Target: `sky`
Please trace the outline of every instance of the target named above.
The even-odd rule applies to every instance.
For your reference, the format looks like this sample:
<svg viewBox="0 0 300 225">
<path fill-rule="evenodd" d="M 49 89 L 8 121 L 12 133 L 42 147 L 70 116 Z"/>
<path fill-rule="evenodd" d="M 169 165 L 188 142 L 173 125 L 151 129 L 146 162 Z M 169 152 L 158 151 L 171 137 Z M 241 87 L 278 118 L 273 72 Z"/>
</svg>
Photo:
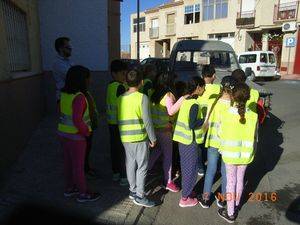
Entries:
<svg viewBox="0 0 300 225">
<path fill-rule="evenodd" d="M 130 16 L 132 13 L 136 13 L 137 9 L 136 6 L 137 1 L 135 0 L 123 0 L 123 2 L 121 2 L 121 49 L 127 50 L 126 49 L 130 44 Z M 169 2 L 169 0 L 140 0 L 140 11 L 145 11 L 143 10 L 148 9 L 162 4 L 166 2 Z"/>
</svg>

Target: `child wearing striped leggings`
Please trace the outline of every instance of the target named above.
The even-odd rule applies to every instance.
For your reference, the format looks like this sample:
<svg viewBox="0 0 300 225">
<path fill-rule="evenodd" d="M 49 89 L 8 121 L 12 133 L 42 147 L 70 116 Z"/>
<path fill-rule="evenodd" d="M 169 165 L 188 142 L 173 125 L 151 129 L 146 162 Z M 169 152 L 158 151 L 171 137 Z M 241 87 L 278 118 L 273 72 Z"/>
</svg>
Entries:
<svg viewBox="0 0 300 225">
<path fill-rule="evenodd" d="M 196 183 L 198 166 L 199 144 L 203 143 L 204 139 L 204 132 L 202 128 L 204 120 L 200 104 L 197 100 L 198 96 L 203 94 L 205 87 L 205 83 L 203 79 L 199 77 L 192 77 L 190 81 L 187 84 L 187 88 L 186 93 L 190 95 L 187 99 L 184 100 L 180 109 L 176 123 L 173 140 L 178 142 L 179 148 L 180 159 L 182 179 L 182 196 L 179 202 L 179 207 L 190 207 L 194 206 L 198 204 L 198 200 L 193 194 L 193 190 Z"/>
</svg>

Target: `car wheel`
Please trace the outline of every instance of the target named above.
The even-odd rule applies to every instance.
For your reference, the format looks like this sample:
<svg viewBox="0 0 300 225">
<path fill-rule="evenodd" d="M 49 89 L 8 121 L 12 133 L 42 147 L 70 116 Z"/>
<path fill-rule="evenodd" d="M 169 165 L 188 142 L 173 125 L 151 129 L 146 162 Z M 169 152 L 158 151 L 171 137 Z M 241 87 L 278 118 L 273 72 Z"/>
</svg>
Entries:
<svg viewBox="0 0 300 225">
<path fill-rule="evenodd" d="M 250 76 L 249 75 L 248 80 L 253 81 L 257 80 L 256 79 L 254 72 L 252 72 Z"/>
</svg>

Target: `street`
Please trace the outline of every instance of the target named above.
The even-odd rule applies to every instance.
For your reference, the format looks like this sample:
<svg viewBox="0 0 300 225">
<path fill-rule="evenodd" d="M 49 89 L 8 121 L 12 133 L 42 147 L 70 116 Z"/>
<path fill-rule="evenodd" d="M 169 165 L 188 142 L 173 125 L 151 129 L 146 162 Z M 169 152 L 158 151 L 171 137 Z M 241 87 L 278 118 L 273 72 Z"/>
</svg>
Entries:
<svg viewBox="0 0 300 225">
<path fill-rule="evenodd" d="M 215 201 L 209 209 L 203 209 L 200 205 L 190 208 L 180 208 L 178 204 L 181 193 L 167 193 L 159 187 L 154 186 L 156 178 L 148 180 L 148 187 L 156 187 L 148 191 L 151 198 L 163 203 L 153 208 L 144 208 L 136 206 L 128 199 L 128 190 L 111 181 L 110 161 L 106 123 L 102 115 L 100 127 L 95 136 L 94 146 L 92 155 L 94 164 L 99 175 L 98 180 L 89 180 L 89 184 L 93 190 L 101 193 L 102 197 L 98 202 L 87 204 L 77 204 L 74 199 L 65 199 L 62 194 L 63 186 L 62 157 L 56 135 L 55 117 L 47 116 L 41 123 L 28 144 L 24 149 L 23 153 L 7 175 L 0 190 L 0 221 L 9 216 L 17 206 L 29 203 L 33 207 L 29 215 L 38 216 L 40 213 L 40 224 L 50 219 L 57 222 L 60 217 L 56 218 L 58 212 L 67 213 L 74 219 L 84 218 L 93 223 L 101 222 L 106 224 L 165 225 L 186 225 L 203 224 L 208 225 L 227 224 L 217 214 L 217 207 Z M 300 156 L 298 149 L 300 142 L 299 136 L 300 118 L 300 81 L 280 81 L 258 82 L 274 93 L 272 100 L 272 110 L 270 116 L 260 129 L 258 150 L 254 161 L 247 170 L 243 206 L 235 224 L 260 225 L 266 225 L 277 224 L 282 225 L 300 223 L 299 202 L 300 185 L 299 180 L 300 170 L 299 166 Z M 196 189 L 198 193 L 202 193 L 203 177 L 198 182 Z M 218 180 L 214 186 L 216 192 L 220 182 L 218 176 Z M 52 213 L 45 213 L 49 207 Z M 294 202 L 298 196 L 298 202 Z"/>
<path fill-rule="evenodd" d="M 299 203 L 300 186 L 299 179 L 300 169 L 299 164 L 300 158 L 300 154 L 298 146 L 300 145 L 299 133 L 300 121 L 300 96 L 299 92 L 300 86 L 300 81 L 281 81 L 259 82 L 264 88 L 269 89 L 274 93 L 272 100 L 272 110 L 270 116 L 260 129 L 258 148 L 254 162 L 247 169 L 245 182 L 246 186 L 244 194 L 244 203 L 237 220 L 235 224 L 260 225 L 265 225 L 278 224 L 283 225 L 300 223 Z M 162 205 L 158 207 L 144 210 L 138 224 L 169 225 L 193 225 L 206 224 L 210 225 L 225 224 L 226 222 L 217 215 L 217 209 L 216 202 L 208 209 L 204 209 L 199 205 L 192 208 L 180 208 L 178 205 L 180 194 L 168 193 L 165 197 Z M 197 184 L 198 190 L 201 194 L 203 183 L 203 177 Z M 298 202 L 287 211 L 288 208 L 298 196 Z M 297 209 L 298 218 L 292 211 Z M 219 185 L 219 179 L 214 188 L 217 189 Z"/>
</svg>

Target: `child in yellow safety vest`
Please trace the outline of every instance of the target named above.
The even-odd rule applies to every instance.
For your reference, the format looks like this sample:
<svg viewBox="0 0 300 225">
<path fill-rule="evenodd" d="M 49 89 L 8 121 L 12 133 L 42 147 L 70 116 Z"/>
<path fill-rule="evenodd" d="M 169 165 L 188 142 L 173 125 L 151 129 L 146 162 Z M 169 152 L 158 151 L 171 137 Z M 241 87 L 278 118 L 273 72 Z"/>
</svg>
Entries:
<svg viewBox="0 0 300 225">
<path fill-rule="evenodd" d="M 214 82 L 216 78 L 215 73 L 215 69 L 213 65 L 203 65 L 202 72 L 202 76 L 205 82 L 205 91 L 202 96 L 199 96 L 197 100 L 201 106 L 202 112 L 203 112 L 203 116 L 206 117 L 208 111 L 209 113 L 210 109 L 215 101 L 219 96 L 220 94 L 221 88 L 219 84 L 214 84 Z M 204 145 L 204 143 L 200 145 L 201 150 L 202 150 L 199 155 L 202 159 L 201 161 L 199 160 L 198 170 L 198 174 L 199 176 L 203 176 L 205 172 L 204 169 L 204 164 L 207 160 L 207 150 Z"/>
<path fill-rule="evenodd" d="M 65 85 L 61 92 L 60 109 L 60 120 L 58 126 L 58 131 L 64 154 L 65 191 L 64 194 L 65 197 L 70 197 L 78 195 L 77 200 L 79 202 L 87 202 L 99 200 L 100 195 L 96 193 L 90 193 L 87 189 L 84 172 L 84 162 L 87 146 L 87 139 L 91 134 L 92 130 L 91 125 L 91 120 L 89 110 L 90 110 L 89 103 L 87 99 L 87 89 L 90 72 L 87 68 L 80 66 L 73 66 L 68 71 L 66 77 Z"/>
<path fill-rule="evenodd" d="M 163 154 L 163 163 L 164 179 L 163 184 L 166 189 L 172 192 L 178 192 L 179 189 L 172 179 L 172 166 L 173 144 L 172 137 L 174 116 L 179 110 L 184 100 L 188 95 L 184 96 L 180 98 L 176 102 L 174 94 L 175 89 L 173 79 L 174 78 L 167 73 L 163 73 L 158 76 L 154 87 L 154 91 L 151 97 L 151 103 L 152 101 L 151 109 L 152 119 L 154 126 L 156 135 L 158 140 L 158 144 L 156 148 L 151 152 L 149 163 L 149 170 L 151 170 L 158 158 Z"/>
<path fill-rule="evenodd" d="M 153 64 L 146 64 L 142 66 L 143 80 L 143 84 L 139 91 L 144 94 L 148 96 L 150 98 L 153 93 L 154 83 L 156 79 L 157 73 L 157 69 L 155 65 Z"/>
<path fill-rule="evenodd" d="M 129 88 L 118 100 L 118 123 L 120 132 L 121 140 L 125 149 L 126 159 L 126 169 L 130 192 L 128 197 L 133 200 L 135 204 L 146 207 L 151 207 L 155 205 L 155 203 L 146 198 L 144 189 L 145 187 L 145 181 L 147 173 L 149 156 L 149 146 L 153 148 L 156 144 L 156 138 L 151 118 L 150 106 L 148 97 L 138 91 L 143 82 L 143 78 L 142 73 L 136 69 L 128 72 L 126 76 L 126 81 Z"/>
<path fill-rule="evenodd" d="M 233 89 L 238 82 L 231 76 L 225 76 L 221 82 L 221 94 L 210 107 L 210 110 L 207 115 L 208 127 L 205 144 L 205 146 L 207 149 L 207 167 L 205 177 L 203 192 L 202 196 L 199 197 L 199 201 L 200 205 L 204 208 L 209 208 L 211 204 L 211 198 L 212 188 L 219 161 L 221 161 L 221 173 L 222 185 L 221 183 L 222 194 L 225 195 L 226 193 L 226 172 L 224 163 L 220 159 L 219 147 L 220 145 L 220 139 L 218 136 L 218 131 L 220 123 L 220 115 L 225 111 L 231 106 L 231 98 Z M 218 207 L 223 208 L 226 206 L 226 202 L 217 193 L 216 198 Z"/>
<path fill-rule="evenodd" d="M 257 114 L 247 107 L 247 102 L 250 98 L 250 89 L 246 84 L 240 83 L 234 87 L 232 98 L 233 106 L 229 108 L 221 114 L 220 119 L 219 138 L 220 136 L 220 145 L 219 149 L 226 167 L 226 172 L 227 182 L 226 191 L 227 209 L 223 208 L 218 211 L 218 215 L 230 223 L 234 222 L 237 216 L 238 211 L 244 184 L 243 183 L 245 172 L 248 164 L 252 163 L 254 156 L 254 146 L 257 126 L 258 118 Z"/>
<path fill-rule="evenodd" d="M 204 80 L 200 77 L 192 77 L 190 81 L 187 84 L 187 88 L 186 93 L 191 96 L 184 100 L 180 108 L 174 131 L 173 140 L 178 142 L 180 158 L 182 179 L 181 181 L 182 185 L 182 196 L 179 202 L 179 207 L 191 207 L 197 205 L 198 203 L 196 196 L 194 196 L 193 190 L 196 183 L 197 177 L 199 147 L 199 144 L 203 143 L 204 139 L 204 132 L 202 128 L 204 120 L 202 113 L 201 107 L 197 100 L 197 97 L 202 95 L 205 89 L 205 85 Z"/>
<path fill-rule="evenodd" d="M 117 103 L 118 97 L 125 93 L 126 89 L 124 85 L 125 81 L 125 77 L 127 72 L 127 64 L 126 64 L 120 60 L 113 60 L 110 67 L 113 81 L 108 84 L 107 91 L 106 100 L 107 110 L 106 110 L 110 136 L 110 148 L 111 158 L 113 177 L 113 181 L 119 181 L 121 186 L 125 186 L 129 184 L 126 178 L 125 161 L 125 155 L 123 146 L 120 139 L 117 116 Z"/>
</svg>

